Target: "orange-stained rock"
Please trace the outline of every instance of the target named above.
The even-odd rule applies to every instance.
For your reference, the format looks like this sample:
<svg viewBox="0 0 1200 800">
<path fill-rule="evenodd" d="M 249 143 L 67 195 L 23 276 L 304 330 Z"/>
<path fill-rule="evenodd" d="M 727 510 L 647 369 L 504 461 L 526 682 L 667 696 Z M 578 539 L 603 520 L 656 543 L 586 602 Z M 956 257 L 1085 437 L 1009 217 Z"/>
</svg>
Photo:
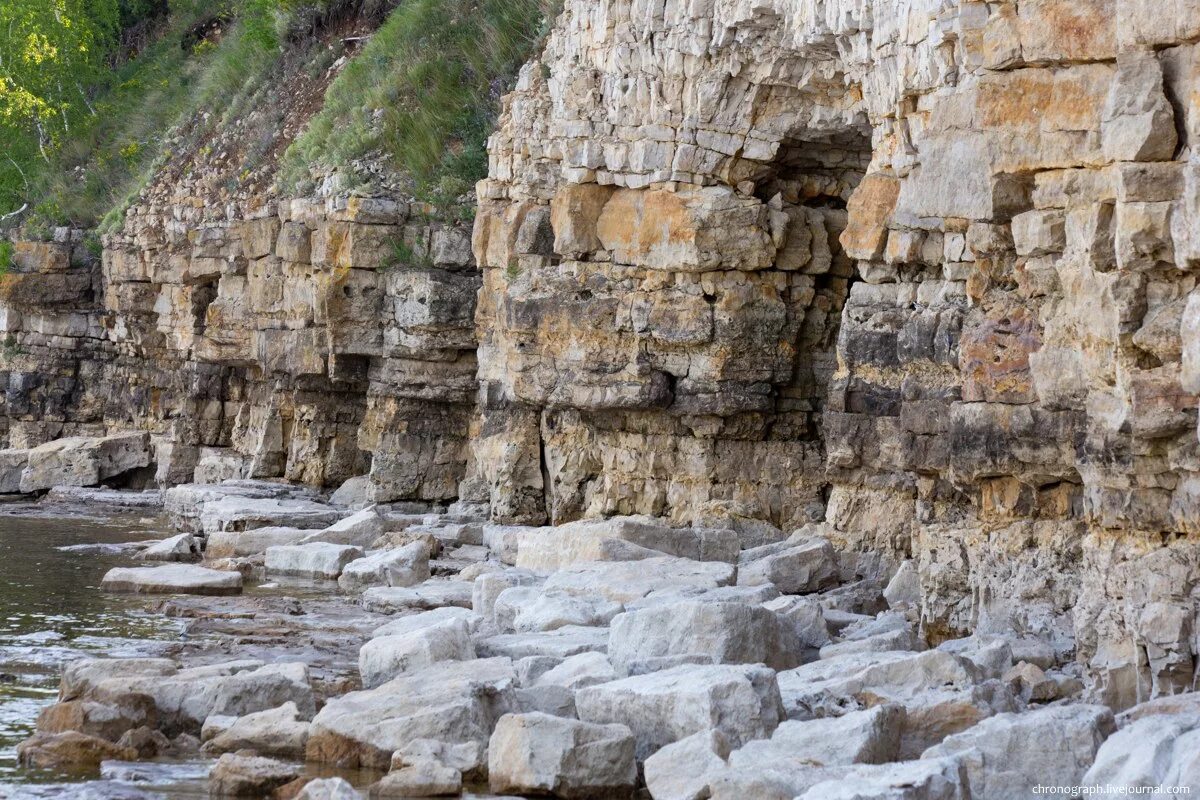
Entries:
<svg viewBox="0 0 1200 800">
<path fill-rule="evenodd" d="M 887 241 L 887 223 L 896 205 L 901 182 L 891 175 L 876 172 L 864 177 L 847 204 L 847 226 L 841 235 L 840 242 L 847 255 L 855 259 L 874 260 L 881 256 Z"/>
</svg>

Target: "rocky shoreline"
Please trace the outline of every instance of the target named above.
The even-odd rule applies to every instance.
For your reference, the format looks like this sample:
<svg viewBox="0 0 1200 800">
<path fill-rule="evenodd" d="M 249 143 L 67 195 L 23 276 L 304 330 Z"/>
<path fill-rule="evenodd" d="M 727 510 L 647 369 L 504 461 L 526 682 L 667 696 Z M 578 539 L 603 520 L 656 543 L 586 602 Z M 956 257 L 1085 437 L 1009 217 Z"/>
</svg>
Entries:
<svg viewBox="0 0 1200 800">
<path fill-rule="evenodd" d="M 57 703 L 41 713 L 36 734 L 19 748 L 26 765 L 96 775 L 104 762 L 214 758 L 207 785 L 211 797 L 329 798 L 446 796 L 481 790 L 503 795 L 670 800 L 881 798 L 912 800 L 1004 800 L 1031 796 L 1035 786 L 1200 786 L 1200 694 L 1164 696 L 1126 709 L 1106 707 L 1083 667 L 1049 639 L 985 634 L 936 642 L 920 624 L 920 592 L 914 563 L 890 565 L 870 556 L 836 548 L 817 523 L 794 530 L 675 527 L 652 517 L 621 517 L 542 527 L 490 524 L 480 508 L 368 504 L 349 488 L 331 498 L 309 488 L 272 481 L 234 480 L 141 493 L 80 489 L 55 491 L 52 498 L 138 507 L 161 503 L 174 531 L 162 541 L 147 543 L 104 578 L 105 589 L 165 595 L 158 610 L 186 622 L 186 634 L 165 658 L 91 659 L 66 665 Z"/>
</svg>

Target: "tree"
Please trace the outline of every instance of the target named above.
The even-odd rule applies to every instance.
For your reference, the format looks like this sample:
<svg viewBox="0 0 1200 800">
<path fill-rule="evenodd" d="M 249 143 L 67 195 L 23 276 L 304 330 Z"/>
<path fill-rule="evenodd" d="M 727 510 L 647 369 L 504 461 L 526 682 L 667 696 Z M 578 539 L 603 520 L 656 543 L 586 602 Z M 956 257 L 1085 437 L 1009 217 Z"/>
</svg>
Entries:
<svg viewBox="0 0 1200 800">
<path fill-rule="evenodd" d="M 85 113 L 92 113 L 87 93 L 99 77 L 119 30 L 121 11 L 119 0 L 5 0 L 0 6 L 0 123 L 11 129 L 35 133 L 41 156 L 48 161 L 47 150 L 69 132 L 73 121 Z"/>
</svg>

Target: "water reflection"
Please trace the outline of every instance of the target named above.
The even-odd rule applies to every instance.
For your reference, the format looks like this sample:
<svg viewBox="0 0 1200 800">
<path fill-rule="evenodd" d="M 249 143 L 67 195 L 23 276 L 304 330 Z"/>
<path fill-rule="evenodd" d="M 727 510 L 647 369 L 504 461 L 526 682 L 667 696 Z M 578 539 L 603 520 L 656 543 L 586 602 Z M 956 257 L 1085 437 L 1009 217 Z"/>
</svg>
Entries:
<svg viewBox="0 0 1200 800">
<path fill-rule="evenodd" d="M 59 671 L 64 662 L 86 656 L 101 655 L 116 657 L 159 655 L 180 635 L 180 623 L 151 613 L 152 599 L 104 595 L 97 590 L 100 580 L 109 567 L 128 563 L 129 551 L 114 545 L 163 535 L 162 520 L 133 516 L 102 520 L 81 515 L 46 517 L 46 510 L 33 505 L 0 505 L 0 798 L 139 798 L 159 796 L 131 786 L 125 794 L 109 792 L 121 787 L 60 786 L 45 782 L 62 780 L 62 776 L 23 769 L 16 763 L 16 745 L 31 734 L 38 712 L 56 698 Z"/>
</svg>

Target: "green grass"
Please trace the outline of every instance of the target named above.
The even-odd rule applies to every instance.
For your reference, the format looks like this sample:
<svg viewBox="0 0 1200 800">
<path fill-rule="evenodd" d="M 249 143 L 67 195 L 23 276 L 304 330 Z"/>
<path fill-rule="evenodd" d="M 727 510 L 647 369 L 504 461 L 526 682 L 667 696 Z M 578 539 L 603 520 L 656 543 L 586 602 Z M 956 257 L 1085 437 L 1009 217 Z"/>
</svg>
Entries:
<svg viewBox="0 0 1200 800">
<path fill-rule="evenodd" d="M 50 156 L 49 162 L 29 156 L 30 144 L 0 130 L 0 149 L 25 153 L 21 193 L 34 207 L 24 222 L 26 235 L 45 236 L 56 225 L 72 224 L 86 227 L 98 224 L 107 231 L 118 227 L 124 211 L 158 169 L 179 155 L 228 117 L 244 108 L 240 104 L 282 54 L 261 24 L 251 25 L 252 18 L 227 23 L 221 39 L 185 46 L 185 33 L 200 20 L 211 17 L 216 6 L 235 15 L 261 0 L 227 0 L 224 5 L 191 0 L 176 0 L 161 35 L 141 53 L 115 68 L 92 102 L 95 112 L 81 122 Z M 206 120 L 200 115 L 216 109 Z"/>
<path fill-rule="evenodd" d="M 327 91 L 324 107 L 284 155 L 279 182 L 284 192 L 303 193 L 311 188 L 312 168 L 341 171 L 351 185 L 368 179 L 351 173 L 352 162 L 377 153 L 409 181 L 411 194 L 446 211 L 458 205 L 487 170 L 486 140 L 498 112 L 500 95 L 509 89 L 520 66 L 533 54 L 542 38 L 550 11 L 538 0 L 403 0 L 354 60 L 348 64 Z"/>
<path fill-rule="evenodd" d="M 0 240 L 0 275 L 7 274 L 12 267 L 13 259 L 13 252 L 14 248 L 12 242 L 5 240 Z"/>
</svg>

